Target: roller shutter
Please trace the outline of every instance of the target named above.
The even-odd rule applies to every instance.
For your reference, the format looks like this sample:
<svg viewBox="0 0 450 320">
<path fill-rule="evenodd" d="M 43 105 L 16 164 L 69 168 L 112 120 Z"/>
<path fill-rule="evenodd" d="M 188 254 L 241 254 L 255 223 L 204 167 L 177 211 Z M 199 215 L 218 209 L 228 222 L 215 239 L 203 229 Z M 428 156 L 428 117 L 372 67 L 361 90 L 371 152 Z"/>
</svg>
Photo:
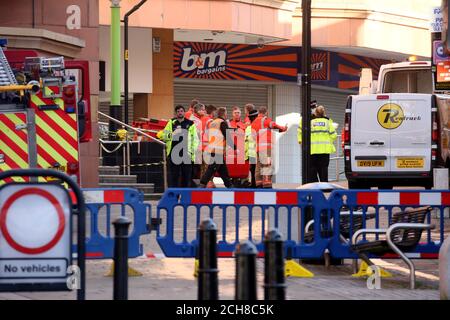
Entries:
<svg viewBox="0 0 450 320">
<path fill-rule="evenodd" d="M 207 105 L 211 104 L 217 107 L 226 107 L 230 116 L 231 114 L 231 107 L 235 105 L 242 107 L 248 103 L 252 103 L 258 106 L 268 106 L 270 111 L 269 100 L 269 85 L 237 84 L 208 84 L 194 80 L 187 82 L 175 82 L 174 87 L 175 105 L 183 105 L 187 108 L 192 99 L 196 98 L 200 100 L 203 104 Z"/>
</svg>

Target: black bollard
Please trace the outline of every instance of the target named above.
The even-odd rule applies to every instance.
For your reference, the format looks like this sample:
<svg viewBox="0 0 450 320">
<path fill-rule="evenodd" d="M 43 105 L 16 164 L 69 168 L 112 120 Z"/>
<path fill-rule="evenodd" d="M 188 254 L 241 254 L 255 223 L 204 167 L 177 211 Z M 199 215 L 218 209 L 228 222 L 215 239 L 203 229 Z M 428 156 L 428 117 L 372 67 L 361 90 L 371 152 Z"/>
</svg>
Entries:
<svg viewBox="0 0 450 320">
<path fill-rule="evenodd" d="M 128 229 L 131 223 L 131 221 L 127 218 L 122 216 L 117 218 L 113 223 L 115 230 L 114 257 L 114 267 L 113 300 L 128 300 Z"/>
<path fill-rule="evenodd" d="M 198 300 L 219 300 L 218 289 L 218 273 L 217 250 L 217 227 L 211 218 L 202 222 L 199 227 L 199 249 L 197 253 L 199 258 L 198 281 Z"/>
<path fill-rule="evenodd" d="M 239 244 L 236 250 L 236 268 L 235 291 L 235 300 L 257 300 L 257 291 L 256 268 L 256 257 L 258 252 L 257 249 L 253 243 L 249 241 L 244 242 Z"/>
<path fill-rule="evenodd" d="M 264 242 L 265 246 L 265 267 L 264 290 L 265 300 L 285 300 L 286 288 L 284 270 L 284 253 L 283 248 L 284 244 L 281 233 L 277 229 L 267 232 Z"/>
</svg>

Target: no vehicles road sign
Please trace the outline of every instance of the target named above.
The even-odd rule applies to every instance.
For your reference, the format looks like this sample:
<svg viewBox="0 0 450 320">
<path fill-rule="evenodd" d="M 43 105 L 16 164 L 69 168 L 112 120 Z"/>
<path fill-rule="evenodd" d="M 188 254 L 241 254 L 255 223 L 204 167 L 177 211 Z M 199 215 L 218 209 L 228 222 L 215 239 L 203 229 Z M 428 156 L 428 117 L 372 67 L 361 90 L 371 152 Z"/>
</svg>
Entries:
<svg viewBox="0 0 450 320">
<path fill-rule="evenodd" d="M 62 186 L 54 184 L 12 184 L 3 186 L 0 190 L 0 286 L 16 284 L 66 284 L 67 268 L 72 263 L 71 250 L 71 204 L 69 194 Z"/>
</svg>

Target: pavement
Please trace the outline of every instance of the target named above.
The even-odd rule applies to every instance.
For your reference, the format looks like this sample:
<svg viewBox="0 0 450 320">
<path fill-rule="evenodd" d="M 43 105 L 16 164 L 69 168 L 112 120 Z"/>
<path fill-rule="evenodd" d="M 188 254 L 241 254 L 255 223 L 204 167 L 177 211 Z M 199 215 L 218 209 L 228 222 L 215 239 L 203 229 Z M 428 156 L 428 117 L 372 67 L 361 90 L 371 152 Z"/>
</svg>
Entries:
<svg viewBox="0 0 450 320">
<path fill-rule="evenodd" d="M 409 290 L 409 273 L 404 264 L 397 260 L 375 260 L 376 264 L 391 272 L 395 277 L 381 280 L 381 289 L 368 289 L 366 279 L 351 277 L 352 270 L 350 261 L 345 261 L 345 265 L 337 266 L 331 266 L 327 271 L 324 266 L 310 265 L 303 265 L 316 275 L 312 278 L 287 278 L 287 299 L 294 300 L 439 300 L 438 264 L 436 260 L 427 260 L 416 262 L 417 270 L 417 289 Z M 142 276 L 129 278 L 129 300 L 197 300 L 197 280 L 193 277 L 194 259 L 171 258 L 157 259 L 138 258 L 130 260 L 129 265 L 144 274 Z M 87 262 L 87 300 L 112 300 L 113 279 L 105 276 L 111 266 L 111 261 L 99 260 Z M 230 258 L 219 259 L 219 295 L 221 300 L 234 300 L 235 260 Z M 71 292 L 36 292 L 34 293 L 0 293 L 0 300 L 60 300 L 75 299 L 75 294 Z M 258 298 L 263 300 L 263 279 L 264 269 L 263 260 L 259 259 L 257 263 Z"/>
<path fill-rule="evenodd" d="M 333 266 L 327 269 L 320 265 L 302 265 L 315 274 L 314 278 L 298 278 L 290 277 L 286 279 L 287 287 L 287 299 L 294 300 L 439 300 L 439 277 L 437 260 L 414 260 L 416 268 L 416 290 L 409 290 L 409 268 L 400 260 L 384 260 L 376 259 L 376 264 L 393 274 L 392 278 L 381 278 L 381 289 L 368 289 L 367 279 L 352 277 L 352 271 L 351 260 L 345 260 L 343 265 Z M 145 256 L 129 260 L 129 266 L 141 272 L 142 276 L 129 278 L 129 300 L 197 300 L 197 279 L 193 276 L 194 268 L 194 259 L 182 258 L 149 258 Z M 87 300 L 112 300 L 113 288 L 113 278 L 105 276 L 112 266 L 112 260 L 87 260 Z M 219 295 L 222 300 L 234 300 L 235 260 L 231 258 L 221 258 L 219 262 Z M 66 300 L 75 299 L 74 292 L 23 292 L 19 293 L 0 293 L 0 300 Z M 145 252 L 160 253 L 161 251 L 156 241 L 155 232 L 142 238 Z M 258 296 L 259 300 L 264 298 L 263 289 L 264 261 L 260 258 L 257 262 Z M 450 220 L 446 218 L 445 231 L 447 237 L 450 232 Z M 279 187 L 295 189 L 295 185 L 284 185 Z"/>
</svg>

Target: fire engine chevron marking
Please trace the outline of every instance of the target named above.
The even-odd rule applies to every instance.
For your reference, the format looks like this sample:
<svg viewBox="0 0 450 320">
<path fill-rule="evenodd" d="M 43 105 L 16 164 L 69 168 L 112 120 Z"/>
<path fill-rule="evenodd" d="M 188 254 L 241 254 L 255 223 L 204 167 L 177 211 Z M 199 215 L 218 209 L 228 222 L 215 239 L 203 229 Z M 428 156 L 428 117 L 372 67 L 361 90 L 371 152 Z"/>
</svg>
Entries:
<svg viewBox="0 0 450 320">
<path fill-rule="evenodd" d="M 17 137 L 15 140 L 13 135 L 3 135 L 0 140 L 2 140 L 6 145 L 14 150 L 14 151 L 23 161 L 28 162 L 28 158 L 27 147 L 25 143 Z M 0 125 L 0 130 L 2 130 L 1 126 Z"/>
<path fill-rule="evenodd" d="M 55 103 L 56 104 L 60 107 L 60 115 L 62 115 L 64 119 L 63 119 L 65 123 L 66 123 L 73 128 L 77 128 L 77 119 L 76 114 L 67 114 L 63 112 L 64 108 L 64 100 L 60 98 L 53 99 L 34 96 L 36 97 L 36 101 L 39 101 L 41 105 L 42 104 L 46 105 Z M 55 91 L 48 87 L 48 91 L 50 94 L 55 93 L 53 92 Z"/>
<path fill-rule="evenodd" d="M 43 119 L 36 114 L 36 120 L 38 136 L 42 136 L 42 133 L 45 132 L 51 140 L 48 140 L 50 144 L 52 140 L 61 147 L 60 153 L 66 153 L 70 155 L 74 160 L 78 159 L 78 153 L 69 142 L 62 138 L 61 135 L 52 128 L 46 122 L 42 120 Z M 52 143 L 53 147 L 56 148 L 59 147 Z"/>
<path fill-rule="evenodd" d="M 50 145 L 45 141 L 46 140 L 39 135 L 37 137 L 37 144 L 43 149 L 53 158 L 55 162 L 57 162 L 62 165 L 64 165 L 67 163 L 67 159 L 66 159 Z"/>
<path fill-rule="evenodd" d="M 5 134 L 4 136 L 12 141 L 12 144 L 9 141 L 8 145 L 10 145 L 16 144 L 23 152 L 27 153 L 27 142 L 25 141 L 14 132 L 6 122 L 5 120 L 1 119 L 0 122 L 0 132 L 4 132 Z"/>
<path fill-rule="evenodd" d="M 27 162 L 23 160 L 20 156 L 18 156 L 16 152 L 7 145 L 5 143 L 2 139 L 0 142 L 0 149 L 3 150 L 6 155 L 5 157 L 5 161 L 7 164 L 10 159 L 14 162 L 13 168 L 27 168 L 29 167 Z"/>
<path fill-rule="evenodd" d="M 51 112 L 47 113 L 41 113 L 39 116 L 45 124 L 57 132 L 57 134 L 69 144 L 76 150 L 78 149 L 77 136 L 77 131 L 70 127 L 64 128 L 61 125 L 59 125 L 65 121 L 58 117 L 55 112 Z M 55 117 L 57 121 L 54 120 Z"/>
<path fill-rule="evenodd" d="M 11 177 L 13 178 L 9 178 L 4 181 L 0 181 L 0 185 L 4 184 L 4 183 L 17 182 L 23 182 L 27 181 L 23 178 L 21 177 Z M 0 172 L 2 172 L 7 171 L 12 169 L 10 166 L 5 163 L 4 163 L 0 165 Z"/>
<path fill-rule="evenodd" d="M 61 117 L 58 113 L 59 112 L 50 112 L 45 115 L 52 119 L 55 124 L 56 124 L 75 141 L 75 144 L 77 141 L 77 131 L 75 126 L 75 128 L 69 125 L 66 120 Z M 67 118 L 69 117 L 64 117 Z"/>
<path fill-rule="evenodd" d="M 8 134 L 3 139 L 7 144 L 7 145 L 12 147 L 16 144 L 19 148 L 15 150 L 18 154 L 24 161 L 28 162 L 28 145 L 27 136 L 24 131 L 16 131 L 14 127 L 18 124 L 24 124 L 26 119 L 22 119 L 15 114 L 7 114 L 7 116 L 3 115 L 0 115 L 0 132 L 4 132 Z M 44 159 L 42 157 L 40 153 L 38 153 L 38 164 L 45 168 L 52 166 Z"/>
</svg>

